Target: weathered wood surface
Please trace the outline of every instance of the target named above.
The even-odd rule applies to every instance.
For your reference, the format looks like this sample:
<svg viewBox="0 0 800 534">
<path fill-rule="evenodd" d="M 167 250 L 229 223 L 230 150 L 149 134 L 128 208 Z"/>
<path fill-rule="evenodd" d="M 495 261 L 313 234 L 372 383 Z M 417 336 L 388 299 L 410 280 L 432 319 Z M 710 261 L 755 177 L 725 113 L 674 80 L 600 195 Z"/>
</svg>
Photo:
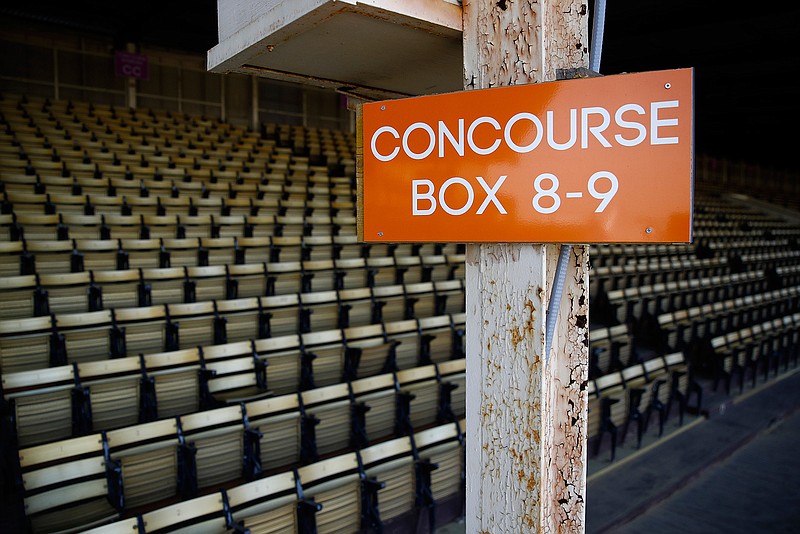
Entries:
<svg viewBox="0 0 800 534">
<path fill-rule="evenodd" d="M 586 473 L 586 433 L 588 358 L 588 246 L 573 246 L 549 363 L 544 365 L 546 311 L 552 287 L 560 245 L 502 244 L 467 245 L 467 316 L 467 532 L 584 532 Z M 586 3 L 566 1 L 464 0 L 464 84 L 465 90 L 555 80 L 556 69 L 588 66 L 588 12 Z"/>
</svg>

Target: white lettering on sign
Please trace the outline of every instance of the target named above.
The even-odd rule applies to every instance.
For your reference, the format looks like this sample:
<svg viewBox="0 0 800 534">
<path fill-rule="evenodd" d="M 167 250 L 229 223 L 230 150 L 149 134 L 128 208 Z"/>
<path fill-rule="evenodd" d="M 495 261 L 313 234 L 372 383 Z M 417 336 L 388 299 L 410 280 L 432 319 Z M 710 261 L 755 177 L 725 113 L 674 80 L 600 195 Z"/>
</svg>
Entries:
<svg viewBox="0 0 800 534">
<path fill-rule="evenodd" d="M 452 177 L 445 181 L 439 192 L 439 201 L 445 212 L 451 215 L 461 215 L 467 211 L 472 206 L 474 199 L 474 192 L 470 184 L 465 179 L 458 177 Z M 456 183 L 461 185 L 466 189 L 468 196 L 466 203 L 461 208 L 455 209 L 449 206 L 446 201 L 445 195 L 446 191 L 451 185 Z"/>
<path fill-rule="evenodd" d="M 658 128 L 662 126 L 677 126 L 679 121 L 675 118 L 667 119 L 660 119 L 658 115 L 659 110 L 666 108 L 676 108 L 680 105 L 678 101 L 666 101 L 664 102 L 653 102 L 651 105 L 651 144 L 655 145 L 666 144 L 677 144 L 680 140 L 676 137 L 665 137 L 663 138 L 658 136 Z"/>
<path fill-rule="evenodd" d="M 547 111 L 547 135 L 548 145 L 556 150 L 566 150 L 572 147 L 577 140 L 577 109 L 570 109 L 570 137 L 568 141 L 564 143 L 559 143 L 554 140 L 554 111 Z"/>
<path fill-rule="evenodd" d="M 581 148 L 588 149 L 589 137 L 589 132 L 604 147 L 609 148 L 612 146 L 602 134 L 605 129 L 607 129 L 610 123 L 610 117 L 608 111 L 601 107 L 592 107 L 588 108 L 582 108 L 581 112 L 582 122 Z M 602 119 L 600 125 L 590 126 L 591 119 L 590 118 L 591 115 L 599 115 Z"/>
<path fill-rule="evenodd" d="M 475 154 L 486 155 L 493 153 L 500 145 L 500 138 L 496 139 L 489 147 L 485 148 L 478 147 L 473 140 L 475 130 L 480 124 L 487 123 L 491 124 L 495 130 L 500 131 L 501 127 L 498 121 L 493 118 L 483 116 L 485 117 L 480 117 L 471 123 L 467 133 L 467 141 L 469 146 Z"/>
<path fill-rule="evenodd" d="M 515 113 L 504 125 L 491 116 L 478 117 L 467 126 L 464 118 L 459 118 L 456 124 L 447 124 L 441 120 L 436 123 L 436 128 L 424 122 L 416 122 L 407 127 L 401 135 L 393 126 L 382 126 L 376 129 L 370 140 L 370 151 L 378 161 L 387 162 L 397 157 L 401 151 L 411 159 L 422 160 L 435 153 L 440 158 L 444 158 L 451 147 L 460 157 L 464 157 L 468 146 L 472 153 L 483 156 L 492 155 L 503 143 L 513 151 L 520 154 L 531 152 L 541 145 L 543 140 L 552 149 L 562 151 L 572 148 L 580 141 L 580 149 L 589 149 L 594 144 L 608 149 L 613 147 L 612 141 L 621 147 L 632 147 L 647 142 L 651 145 L 679 144 L 679 137 L 665 135 L 661 129 L 678 126 L 678 118 L 669 115 L 668 110 L 681 107 L 678 100 L 650 102 L 649 110 L 640 104 L 630 103 L 624 104 L 612 112 L 603 107 L 595 106 L 569 110 L 568 115 L 547 110 L 544 115 L 544 123 L 538 115 L 528 112 Z M 535 131 L 534 138 L 523 145 L 521 140 L 514 138 L 512 130 L 515 125 L 523 121 L 531 124 L 530 131 Z M 379 138 L 385 134 L 398 141 L 382 153 L 377 148 Z M 421 151 L 413 150 L 409 140 L 412 136 L 426 140 Z M 612 123 L 631 134 L 617 133 L 610 137 L 606 132 Z M 484 146 L 476 142 L 476 132 L 480 130 L 491 134 L 482 136 Z M 556 130 L 560 135 L 568 129 L 569 134 L 565 141 L 556 141 Z"/>
<path fill-rule="evenodd" d="M 541 141 L 542 137 L 543 127 L 541 121 L 536 115 L 525 112 L 515 114 L 509 119 L 504 130 L 504 139 L 509 147 L 517 153 L 526 153 L 531 151 L 537 147 Z M 533 141 L 522 147 L 512 140 L 510 133 L 513 126 L 519 121 L 525 119 L 536 125 L 536 135 Z M 550 140 L 550 128 L 548 128 L 548 140 Z"/>
<path fill-rule="evenodd" d="M 433 214 L 441 205 L 442 210 L 451 215 L 457 216 L 465 213 L 474 205 L 475 191 L 473 187 L 466 179 L 459 177 L 451 177 L 444 182 L 438 192 L 438 203 L 435 194 L 435 184 L 429 179 L 418 179 L 412 180 L 412 216 L 425 216 Z M 496 195 L 507 176 L 501 175 L 492 187 L 479 175 L 476 180 L 486 194 L 486 196 L 475 213 L 479 215 L 484 213 L 491 202 L 502 215 L 508 213 Z M 464 188 L 467 194 L 467 200 L 461 207 L 452 207 L 446 198 L 446 193 L 449 188 L 456 184 Z M 423 193 L 421 187 L 427 188 Z"/>
<path fill-rule="evenodd" d="M 439 137 L 438 141 L 439 147 L 439 158 L 443 158 L 445 156 L 444 151 L 445 147 L 444 142 L 445 137 L 455 149 L 459 156 L 464 157 L 464 119 L 458 119 L 458 133 L 456 138 L 443 121 L 438 121 L 438 127 Z"/>
<path fill-rule="evenodd" d="M 483 178 L 479 176 L 475 178 L 483 188 L 487 195 L 476 213 L 478 214 L 482 214 L 488 206 L 489 202 L 492 202 L 501 214 L 507 214 L 506 210 L 496 197 L 496 194 L 502 184 L 505 180 L 507 176 L 503 175 L 498 178 L 498 179 L 494 186 L 490 188 Z"/>
<path fill-rule="evenodd" d="M 402 143 L 403 150 L 410 158 L 419 160 L 426 158 L 434 149 L 436 141 L 436 137 L 432 128 L 427 124 L 420 122 L 416 122 L 407 128 L 403 134 Z M 427 149 L 420 153 L 415 153 L 408 147 L 408 139 L 411 133 L 417 129 L 421 129 L 427 132 L 430 139 Z"/>
<path fill-rule="evenodd" d="M 412 216 L 433 215 L 439 207 L 449 215 L 458 216 L 468 212 L 475 200 L 475 190 L 468 180 L 458 176 L 449 178 L 443 182 L 436 196 L 436 186 L 433 181 L 426 179 L 412 179 Z M 533 182 L 534 194 L 530 202 L 534 210 L 542 214 L 552 214 L 560 208 L 562 201 L 558 191 L 560 184 L 558 177 L 552 173 L 545 172 L 538 175 Z M 591 175 L 587 182 L 587 190 L 590 196 L 602 202 L 594 209 L 594 213 L 602 213 L 619 190 L 619 181 L 616 175 L 608 171 L 598 171 Z M 508 176 L 502 174 L 491 187 L 481 175 L 475 178 L 486 195 L 476 212 L 477 216 L 483 214 L 491 203 L 503 215 L 508 213 L 496 195 Z M 447 190 L 455 185 L 462 187 L 467 192 L 467 199 L 460 207 L 451 205 L 446 198 Z M 579 191 L 572 191 L 565 194 L 566 199 L 581 199 L 584 195 Z M 599 180 L 608 180 L 608 190 L 599 190 L 597 186 Z"/>
<path fill-rule="evenodd" d="M 384 126 L 377 129 L 373 135 L 371 141 L 371 149 L 373 154 L 378 160 L 386 162 L 392 160 L 399 152 L 400 148 L 396 147 L 387 155 L 380 154 L 377 150 L 376 146 L 378 137 L 384 133 L 390 133 L 396 139 L 400 139 L 400 136 L 396 129 L 389 126 Z"/>
<path fill-rule="evenodd" d="M 433 195 L 434 189 L 434 185 L 432 181 L 425 179 L 412 180 L 412 215 L 419 216 L 430 215 L 435 212 L 437 206 L 435 198 Z M 419 207 L 419 203 L 420 199 L 426 201 L 430 204 L 428 208 L 423 209 Z M 427 186 L 427 192 L 423 193 L 420 193 L 419 186 L 423 186 L 421 185 Z"/>
<path fill-rule="evenodd" d="M 628 139 L 619 134 L 615 134 L 615 139 L 620 145 L 628 147 L 640 144 L 645 138 L 647 134 L 647 129 L 643 124 L 636 122 L 625 120 L 623 116 L 624 113 L 632 111 L 645 116 L 645 110 L 639 104 L 627 104 L 618 108 L 615 114 L 615 122 L 620 126 L 627 129 L 634 129 L 638 131 L 638 135 L 632 139 Z"/>
<path fill-rule="evenodd" d="M 551 173 L 540 173 L 534 181 L 533 186 L 536 193 L 532 200 L 532 206 L 538 212 L 544 214 L 554 213 L 561 205 L 561 198 L 557 191 L 560 185 L 557 176 Z M 616 175 L 608 171 L 598 171 L 591 175 L 587 183 L 587 188 L 590 196 L 602 202 L 594 209 L 595 213 L 602 213 L 616 194 L 619 188 L 619 182 Z M 607 191 L 598 191 L 597 182 L 602 179 L 609 180 L 609 187 Z M 582 199 L 582 191 L 565 193 L 566 199 Z M 543 204 L 542 199 L 548 199 Z"/>
<path fill-rule="evenodd" d="M 560 197 L 556 192 L 559 186 L 559 180 L 553 173 L 542 173 L 535 178 L 534 183 L 534 187 L 536 194 L 532 200 L 533 208 L 538 212 L 544 214 L 549 214 L 554 212 L 560 207 L 561 201 Z M 545 206 L 540 202 L 544 198 L 550 199 L 550 206 Z M 545 180 L 549 181 L 551 185 L 548 187 L 543 187 L 542 184 Z"/>
</svg>

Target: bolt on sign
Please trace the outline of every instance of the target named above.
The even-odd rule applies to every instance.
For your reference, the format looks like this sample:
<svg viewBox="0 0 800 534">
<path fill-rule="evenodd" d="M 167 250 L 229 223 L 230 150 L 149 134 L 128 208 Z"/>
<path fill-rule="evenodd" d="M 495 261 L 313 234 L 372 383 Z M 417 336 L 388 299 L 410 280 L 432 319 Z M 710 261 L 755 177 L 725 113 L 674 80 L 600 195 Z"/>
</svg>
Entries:
<svg viewBox="0 0 800 534">
<path fill-rule="evenodd" d="M 359 235 L 365 242 L 444 242 L 672 243 L 691 242 L 694 138 L 693 124 L 693 68 L 520 85 L 363 104 L 360 124 L 362 178 L 359 182 Z"/>
</svg>

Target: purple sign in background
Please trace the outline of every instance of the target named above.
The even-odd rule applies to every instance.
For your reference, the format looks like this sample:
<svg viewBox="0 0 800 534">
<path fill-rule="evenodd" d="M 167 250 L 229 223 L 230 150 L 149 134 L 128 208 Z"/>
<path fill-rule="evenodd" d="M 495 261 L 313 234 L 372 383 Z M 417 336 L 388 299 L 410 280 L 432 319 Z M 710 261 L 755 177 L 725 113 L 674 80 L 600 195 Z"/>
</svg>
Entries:
<svg viewBox="0 0 800 534">
<path fill-rule="evenodd" d="M 115 51 L 115 76 L 121 76 L 132 77 L 138 79 L 145 80 L 149 79 L 148 59 L 147 56 L 123 51 Z"/>
</svg>

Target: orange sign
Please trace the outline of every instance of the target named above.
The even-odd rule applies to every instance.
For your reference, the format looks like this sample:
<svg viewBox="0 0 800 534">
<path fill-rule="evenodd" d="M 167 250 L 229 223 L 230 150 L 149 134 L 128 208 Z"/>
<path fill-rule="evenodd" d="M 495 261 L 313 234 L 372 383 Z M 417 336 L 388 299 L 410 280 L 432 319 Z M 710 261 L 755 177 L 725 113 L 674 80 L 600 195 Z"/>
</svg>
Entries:
<svg viewBox="0 0 800 534">
<path fill-rule="evenodd" d="M 681 69 L 504 87 L 365 104 L 362 110 L 361 134 L 363 175 L 359 183 L 361 206 L 358 231 L 366 242 L 545 242 L 580 243 L 637 242 L 691 242 L 693 174 L 693 69 Z"/>
</svg>

